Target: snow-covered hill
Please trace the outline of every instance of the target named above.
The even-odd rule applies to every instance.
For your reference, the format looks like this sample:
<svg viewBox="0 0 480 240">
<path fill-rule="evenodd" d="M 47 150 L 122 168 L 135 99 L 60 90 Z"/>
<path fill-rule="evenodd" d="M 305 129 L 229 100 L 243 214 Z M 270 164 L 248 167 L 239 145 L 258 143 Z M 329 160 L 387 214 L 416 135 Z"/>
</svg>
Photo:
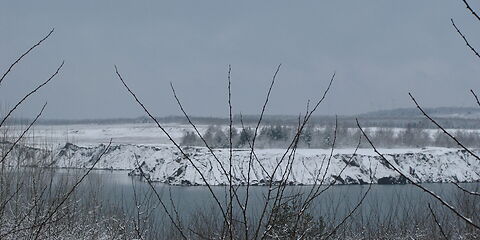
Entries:
<svg viewBox="0 0 480 240">
<path fill-rule="evenodd" d="M 197 185 L 204 185 L 202 178 L 192 165 L 174 146 L 166 145 L 155 146 L 139 145 L 116 145 L 111 147 L 97 164 L 95 168 L 104 169 L 125 169 L 132 170 L 131 174 L 138 175 L 139 171 L 133 169 L 140 164 L 144 172 L 148 174 L 151 180 L 170 184 Z M 395 164 L 406 173 L 410 175 L 419 182 L 448 182 L 452 181 L 465 182 L 480 181 L 480 162 L 461 149 L 428 148 L 426 149 L 394 149 L 382 150 L 389 161 Z M 373 182 L 383 184 L 402 183 L 406 182 L 384 162 L 371 149 L 360 149 L 354 157 L 352 149 L 340 149 L 334 151 L 326 176 L 325 184 L 337 180 L 337 184 L 358 184 L 370 182 L 370 170 L 374 171 Z M 306 185 L 314 183 L 316 177 L 323 178 L 331 150 L 313 149 L 298 149 L 296 153 L 292 168 L 292 173 L 287 180 L 291 184 Z M 40 165 L 65 168 L 83 168 L 91 166 L 106 146 L 102 144 L 94 147 L 82 147 L 69 143 L 53 151 L 52 156 L 47 158 Z M 227 184 L 228 180 L 219 164 L 206 148 L 192 147 L 185 147 L 184 150 L 211 185 L 220 185 Z M 271 174 L 284 153 L 282 149 L 260 149 L 255 152 L 258 159 L 253 161 L 250 182 L 255 185 L 261 185 L 268 181 Z M 235 184 L 245 184 L 247 178 L 249 158 L 250 154 L 249 150 L 235 149 L 233 153 L 233 172 Z M 213 151 L 228 172 L 229 149 L 219 149 Z M 273 177 L 273 181 L 279 181 L 287 163 L 285 160 Z M 339 172 L 346 166 L 344 172 L 339 176 Z M 27 161 L 24 165 L 35 165 Z"/>
</svg>

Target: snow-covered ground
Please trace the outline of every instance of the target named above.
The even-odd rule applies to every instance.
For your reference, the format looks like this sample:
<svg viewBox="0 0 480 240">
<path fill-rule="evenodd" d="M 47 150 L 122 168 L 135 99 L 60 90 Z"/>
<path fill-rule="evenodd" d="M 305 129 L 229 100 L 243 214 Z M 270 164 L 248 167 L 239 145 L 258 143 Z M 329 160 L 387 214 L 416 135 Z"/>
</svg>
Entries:
<svg viewBox="0 0 480 240">
<path fill-rule="evenodd" d="M 134 124 L 100 124 L 56 125 L 41 125 L 35 126 L 29 134 L 27 138 L 35 140 L 29 142 L 44 142 L 56 146 L 63 145 L 67 142 L 73 143 L 80 146 L 94 146 L 103 143 L 108 143 L 112 137 L 114 143 L 121 144 L 137 144 L 146 145 L 171 144 L 165 134 L 152 123 L 136 123 Z M 183 135 L 185 131 L 192 131 L 191 125 L 173 124 L 165 124 L 164 127 L 175 140 L 179 140 Z M 209 127 L 205 125 L 198 125 L 197 127 L 202 134 Z M 17 128 L 14 132 L 18 132 L 23 128 Z"/>
<path fill-rule="evenodd" d="M 38 162 L 39 156 L 46 158 L 41 165 L 66 168 L 80 168 L 89 167 L 104 149 L 107 142 L 112 138 L 113 142 L 112 146 L 95 167 L 103 169 L 121 169 L 134 170 L 139 163 L 152 180 L 172 184 L 182 184 L 203 185 L 202 175 L 209 184 L 220 185 L 228 183 L 227 178 L 222 168 L 228 169 L 229 157 L 229 149 L 217 149 L 213 152 L 219 158 L 218 162 L 206 148 L 196 147 L 185 147 L 184 150 L 192 161 L 187 160 L 168 140 L 164 134 L 152 124 L 119 124 L 117 125 L 57 125 L 53 126 L 43 125 L 37 126 L 29 136 L 39 142 L 46 141 L 50 146 L 50 157 L 34 149 L 30 149 Z M 325 177 L 325 184 L 337 179 L 338 184 L 354 184 L 370 182 L 370 170 L 374 171 L 373 183 L 399 183 L 404 181 L 370 149 L 359 149 L 356 156 L 352 157 L 353 149 L 336 149 L 329 164 L 330 149 L 298 149 L 292 167 L 292 173 L 287 180 L 292 184 L 313 184 L 318 176 Z M 381 149 L 386 157 L 418 182 L 445 182 L 454 181 L 467 182 L 480 181 L 480 162 L 463 150 L 440 148 L 427 148 L 425 149 Z M 273 173 L 277 162 L 281 160 L 285 150 L 281 149 L 258 149 L 250 175 L 250 183 L 255 184 L 263 184 L 269 180 L 269 176 Z M 235 184 L 245 184 L 248 178 L 248 164 L 251 153 L 245 149 L 236 149 L 233 153 L 233 170 Z M 188 125 L 171 124 L 164 127 L 178 141 L 185 131 L 192 130 Z M 273 177 L 273 181 L 279 180 L 287 162 L 285 159 Z M 198 126 L 201 132 L 206 131 L 207 125 Z M 36 164 L 26 160 L 25 165 Z M 344 172 L 339 176 L 339 172 L 346 166 Z M 140 174 L 137 170 L 132 174 Z"/>
<path fill-rule="evenodd" d="M 205 185 L 202 175 L 210 185 L 223 185 L 229 183 L 225 173 L 229 167 L 229 149 L 217 149 L 213 151 L 219 160 L 215 159 L 208 149 L 199 147 L 186 147 L 182 150 L 188 155 L 190 160 L 186 159 L 174 146 L 166 145 L 157 146 L 121 144 L 111 146 L 95 167 L 100 169 L 125 170 L 133 170 L 131 174 L 140 175 L 139 171 L 134 169 L 140 165 L 142 169 L 152 180 L 170 184 L 187 185 Z M 308 185 L 313 184 L 325 175 L 324 185 L 336 180 L 336 184 L 361 184 L 370 182 L 388 184 L 406 182 L 392 168 L 371 150 L 367 149 L 361 149 L 352 157 L 353 149 L 345 149 L 335 150 L 331 159 L 329 150 L 319 149 L 297 149 L 292 166 L 292 172 L 288 179 L 288 184 L 301 185 Z M 480 181 L 480 161 L 461 149 L 428 148 L 426 149 L 381 149 L 387 159 L 418 182 L 471 182 Z M 105 149 L 105 145 L 101 144 L 94 147 L 83 147 L 72 144 L 67 144 L 52 151 L 50 157 L 44 153 L 45 160 L 41 165 L 52 167 L 71 168 L 86 168 L 91 166 Z M 265 184 L 273 173 L 277 163 L 281 162 L 280 166 L 271 179 L 278 182 L 287 166 L 287 158 L 281 163 L 284 150 L 280 149 L 260 149 L 255 152 L 258 160 L 254 158 L 250 174 L 250 183 L 256 185 Z M 235 184 L 245 184 L 247 180 L 250 151 L 245 149 L 234 149 L 232 163 Z M 37 163 L 39 154 L 28 154 L 35 157 Z M 28 161 L 24 165 L 30 165 L 33 163 Z"/>
<path fill-rule="evenodd" d="M 172 144 L 164 133 L 154 124 L 150 123 L 134 123 L 130 124 L 100 124 L 40 125 L 34 127 L 26 137 L 32 140 L 26 142 L 42 143 L 46 143 L 55 147 L 63 145 L 67 142 L 73 143 L 80 146 L 94 146 L 103 143 L 108 143 L 111 137 L 114 143 L 119 144 L 159 145 L 168 144 Z M 179 142 L 185 131 L 194 131 L 190 125 L 172 123 L 163 125 L 167 132 L 177 141 Z M 20 134 L 24 127 L 20 126 L 13 126 L 12 128 L 14 135 Z M 208 125 L 197 125 L 197 127 L 202 134 L 207 130 Z M 436 129 L 426 129 L 425 131 L 431 136 L 440 131 Z M 480 129 L 461 129 L 466 132 L 476 132 L 480 134 Z M 404 129 L 400 128 L 392 128 L 394 136 Z M 373 132 L 381 128 L 374 127 L 364 129 Z M 454 133 L 459 129 L 447 129 L 449 132 Z M 241 129 L 241 126 L 234 126 L 238 129 Z M 225 129 L 229 126 L 221 126 Z M 357 130 L 352 128 L 351 131 Z M 316 127 L 321 129 L 324 127 Z"/>
</svg>

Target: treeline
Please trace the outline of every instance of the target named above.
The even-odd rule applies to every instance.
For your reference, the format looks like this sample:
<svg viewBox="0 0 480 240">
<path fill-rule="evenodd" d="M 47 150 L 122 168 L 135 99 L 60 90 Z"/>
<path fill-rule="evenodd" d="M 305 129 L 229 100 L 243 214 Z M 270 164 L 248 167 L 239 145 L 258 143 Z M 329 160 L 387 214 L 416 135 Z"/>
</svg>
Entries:
<svg viewBox="0 0 480 240">
<path fill-rule="evenodd" d="M 377 147 L 390 148 L 394 148 L 447 147 L 459 147 L 456 143 L 442 132 L 417 128 L 410 125 L 403 129 L 382 128 L 368 129 L 365 130 Z M 335 127 L 331 125 L 321 127 L 317 127 L 313 125 L 308 125 L 303 131 L 300 137 L 299 144 L 299 148 L 331 148 L 335 139 L 335 148 L 351 148 L 357 146 L 361 133 L 357 128 L 353 128 L 342 126 Z M 258 132 L 255 145 L 257 148 L 284 148 L 289 146 L 297 131 L 295 127 L 286 125 L 271 125 L 262 127 Z M 228 148 L 230 143 L 229 138 L 229 128 L 224 125 L 210 125 L 202 136 L 211 148 Z M 234 148 L 249 148 L 254 134 L 254 129 L 250 127 L 240 129 L 236 128 L 232 128 L 232 144 Z M 451 133 L 467 147 L 480 147 L 480 137 L 477 131 L 456 130 Z M 203 142 L 194 132 L 186 131 L 182 137 L 181 142 L 183 146 L 204 146 Z M 360 147 L 370 147 L 366 141 L 362 141 Z"/>
</svg>

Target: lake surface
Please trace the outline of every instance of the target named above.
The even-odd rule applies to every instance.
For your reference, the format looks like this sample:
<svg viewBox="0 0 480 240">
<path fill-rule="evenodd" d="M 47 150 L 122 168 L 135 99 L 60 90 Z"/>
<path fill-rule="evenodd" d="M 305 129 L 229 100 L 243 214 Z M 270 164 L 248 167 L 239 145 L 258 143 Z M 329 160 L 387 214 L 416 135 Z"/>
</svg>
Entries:
<svg viewBox="0 0 480 240">
<path fill-rule="evenodd" d="M 77 198 L 87 204 L 98 204 L 103 210 L 108 211 L 119 207 L 133 212 L 137 203 L 152 213 L 154 219 L 161 222 L 165 220 L 164 210 L 148 184 L 135 177 L 128 176 L 126 171 L 93 170 L 82 183 L 77 191 Z M 441 216 L 442 212 L 448 213 L 431 198 L 413 185 L 373 185 L 365 200 L 354 216 L 355 221 L 373 221 L 379 224 L 383 221 L 394 218 L 398 220 L 406 220 L 410 214 L 428 214 L 427 204 L 431 203 Z M 199 212 L 210 214 L 220 214 L 210 192 L 206 186 L 172 186 L 156 182 L 154 186 L 168 210 L 172 212 L 174 204 L 180 216 L 184 220 Z M 312 215 L 321 217 L 325 220 L 339 221 L 354 208 L 370 185 L 338 185 L 332 187 L 315 200 L 312 209 Z M 462 201 L 463 193 L 455 186 L 451 184 L 423 184 L 428 188 L 452 203 L 454 206 Z M 264 186 L 252 186 L 250 190 L 249 213 L 251 217 L 257 217 L 264 205 L 264 201 L 268 188 Z M 63 170 L 54 170 L 56 181 L 65 181 L 80 177 L 84 170 Z M 213 186 L 212 190 L 221 202 L 228 198 L 228 187 L 222 186 Z M 288 186 L 286 194 L 307 193 L 312 186 Z M 462 185 L 471 190 L 480 189 L 480 183 L 467 183 Z M 240 187 L 237 192 L 242 202 L 245 196 L 245 187 Z"/>
</svg>

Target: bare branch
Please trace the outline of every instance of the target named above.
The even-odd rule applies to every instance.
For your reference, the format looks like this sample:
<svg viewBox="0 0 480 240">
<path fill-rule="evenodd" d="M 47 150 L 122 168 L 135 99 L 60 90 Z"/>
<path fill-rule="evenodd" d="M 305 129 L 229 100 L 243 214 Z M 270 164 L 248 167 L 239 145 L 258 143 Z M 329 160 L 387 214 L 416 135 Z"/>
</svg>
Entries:
<svg viewBox="0 0 480 240">
<path fill-rule="evenodd" d="M 11 64 L 7 70 L 2 76 L 0 79 L 0 86 L 1 84 L 5 78 L 13 68 L 15 65 L 19 63 L 21 59 L 27 55 L 34 49 L 38 46 L 44 41 L 54 32 L 54 27 L 46 36 L 30 48 L 25 52 Z"/>
<path fill-rule="evenodd" d="M 214 194 L 213 190 L 204 175 L 196 165 L 191 159 L 183 150 L 179 145 L 171 136 L 152 114 L 151 114 L 145 106 L 138 98 L 132 90 L 131 90 L 123 79 L 116 66 L 115 67 L 115 71 L 118 78 L 122 83 L 126 89 L 135 100 L 145 112 L 149 117 L 151 119 L 155 122 L 157 126 L 167 137 L 175 146 L 180 152 L 189 162 L 200 176 L 202 180 L 206 185 L 209 190 L 210 193 L 219 207 L 221 211 L 224 218 L 225 219 L 226 219 L 226 215 L 221 203 L 220 202 L 216 195 Z"/>
<path fill-rule="evenodd" d="M 363 203 L 363 202 L 370 191 L 372 187 L 373 183 L 372 176 L 372 172 L 371 175 L 371 180 L 368 188 L 366 192 L 365 192 L 360 200 L 354 208 L 354 209 L 347 214 L 339 224 L 335 226 L 333 230 L 327 235 L 325 239 L 331 238 L 330 237 L 334 234 L 335 234 L 338 229 L 350 218 Z"/>
<path fill-rule="evenodd" d="M 180 233 L 182 235 L 183 239 L 188 239 L 185 235 L 180 224 L 180 222 L 177 223 L 168 209 L 166 205 L 162 199 L 160 195 L 153 185 L 149 177 L 147 177 L 137 159 L 136 155 L 134 155 L 137 163 L 138 168 L 142 177 L 147 181 L 147 183 L 154 193 L 162 207 L 164 211 L 167 215 L 169 219 L 174 226 Z M 176 213 L 176 209 L 174 204 L 173 206 L 174 210 L 178 218 L 178 213 Z M 173 200 L 172 199 L 172 203 L 173 205 Z"/>
<path fill-rule="evenodd" d="M 57 206 L 53 209 L 45 220 L 40 224 L 38 229 L 37 229 L 35 238 L 33 239 L 38 239 L 40 235 L 42 229 L 45 225 L 54 215 L 67 200 L 70 196 L 76 189 L 80 183 L 84 180 L 95 167 L 96 165 L 100 160 L 107 152 L 110 148 L 112 141 L 112 139 L 110 139 L 109 143 L 106 147 L 105 149 L 98 157 L 92 165 L 83 175 L 72 187 L 63 198 Z"/>
<path fill-rule="evenodd" d="M 229 177 L 228 173 L 223 164 L 214 152 L 212 148 L 213 147 L 210 147 L 206 140 L 202 135 L 195 124 L 192 121 L 190 117 L 187 113 L 183 107 L 183 106 L 176 93 L 176 91 L 173 85 L 173 83 L 170 83 L 171 88 L 175 99 L 180 109 L 184 115 L 191 126 L 192 126 L 196 133 L 199 138 L 201 139 L 205 146 L 209 151 L 219 165 L 225 175 L 229 180 L 230 176 Z"/>
<path fill-rule="evenodd" d="M 472 47 L 474 46 L 471 46 L 467 39 L 454 23 L 453 19 L 451 19 L 451 22 L 454 27 L 459 35 L 461 36 L 466 44 L 475 55 L 479 58 L 480 58 L 480 54 L 475 50 L 476 49 Z"/>
<path fill-rule="evenodd" d="M 430 213 L 431 213 L 436 224 L 439 228 L 441 233 L 444 238 L 444 239 L 448 240 L 448 238 L 443 230 L 443 229 L 436 216 L 432 208 L 431 207 L 430 203 L 428 203 L 428 207 L 430 211 Z"/>
<path fill-rule="evenodd" d="M 231 67 L 229 64 L 228 69 L 228 96 L 229 118 L 229 198 L 230 196 L 229 203 L 229 230 L 230 238 L 233 238 L 233 192 L 234 190 L 232 185 L 233 183 L 232 168 L 233 148 L 232 135 L 233 137 L 232 129 L 233 121 L 232 114 L 231 91 Z M 246 223 L 247 218 L 246 217 L 246 211 L 247 210 L 243 211 L 244 215 L 244 219 Z M 248 233 L 247 236 L 248 238 Z"/>
<path fill-rule="evenodd" d="M 458 188 L 464 192 L 470 195 L 479 196 L 480 196 L 480 192 L 476 192 L 470 191 L 464 188 L 458 184 L 454 182 L 451 183 L 453 184 Z"/>
<path fill-rule="evenodd" d="M 473 95 L 475 99 L 478 106 L 480 106 L 480 102 L 479 99 L 473 90 L 471 89 L 470 91 Z"/>
<path fill-rule="evenodd" d="M 385 156 L 378 151 L 373 143 L 368 136 L 364 131 L 360 125 L 358 121 L 358 119 L 356 119 L 357 125 L 360 130 L 366 139 L 372 147 L 376 154 L 381 157 L 384 162 L 388 163 L 388 164 L 394 171 L 398 173 L 416 187 L 419 188 L 437 200 L 443 205 L 468 224 L 480 230 L 480 226 L 474 224 L 472 220 L 462 215 L 461 213 L 448 203 L 439 196 L 430 190 L 417 183 L 411 178 L 405 174 L 401 171 L 387 159 L 386 160 Z"/>
<path fill-rule="evenodd" d="M 321 98 L 317 102 L 315 106 L 306 116 L 301 126 L 298 130 L 292 141 L 279 161 L 271 174 L 272 178 L 273 177 L 283 161 L 292 148 L 295 149 L 298 143 L 298 140 L 305 126 L 314 112 L 316 111 L 318 107 L 324 100 L 331 87 L 336 74 L 334 73 L 331 78 L 329 83 Z M 273 191 L 272 186 L 273 182 L 272 179 L 269 183 L 269 189 L 267 193 L 266 201 L 263 207 L 263 209 L 259 219 L 260 223 L 262 222 L 269 204 L 269 200 Z M 260 229 L 260 224 L 257 227 L 254 237 L 255 240 L 258 236 Z M 262 239 L 265 235 L 265 230 L 262 237 Z"/>
<path fill-rule="evenodd" d="M 476 19 L 480 21 L 480 18 L 478 14 L 477 16 L 477 13 L 471 8 L 469 4 L 466 0 L 462 0 L 466 6 L 466 7 L 472 14 L 473 15 L 477 18 Z"/>
<path fill-rule="evenodd" d="M 413 97 L 411 93 L 409 93 L 409 95 L 412 100 L 415 104 L 417 108 L 421 111 L 424 116 L 426 117 L 440 129 L 450 138 L 453 140 L 462 148 L 478 160 L 480 160 L 480 157 L 474 153 L 469 149 L 465 146 L 458 140 L 452 135 L 436 121 L 425 112 L 420 106 L 417 102 L 415 98 Z"/>
<path fill-rule="evenodd" d="M 1 163 L 4 161 L 11 152 L 24 136 L 36 122 L 39 119 L 43 112 L 47 104 L 48 103 L 45 103 L 40 111 L 35 118 L 29 125 L 16 140 L 9 149 L 3 156 L 0 162 Z"/>
<path fill-rule="evenodd" d="M 2 127 L 5 122 L 17 108 L 20 105 L 29 97 L 33 94 L 35 93 L 41 88 L 50 82 L 59 72 L 63 66 L 64 65 L 64 61 L 62 61 L 62 62 L 55 72 L 49 77 L 46 81 L 39 85 L 34 89 L 27 94 L 19 101 L 17 103 L 6 115 L 0 123 L 0 127 Z"/>
</svg>

